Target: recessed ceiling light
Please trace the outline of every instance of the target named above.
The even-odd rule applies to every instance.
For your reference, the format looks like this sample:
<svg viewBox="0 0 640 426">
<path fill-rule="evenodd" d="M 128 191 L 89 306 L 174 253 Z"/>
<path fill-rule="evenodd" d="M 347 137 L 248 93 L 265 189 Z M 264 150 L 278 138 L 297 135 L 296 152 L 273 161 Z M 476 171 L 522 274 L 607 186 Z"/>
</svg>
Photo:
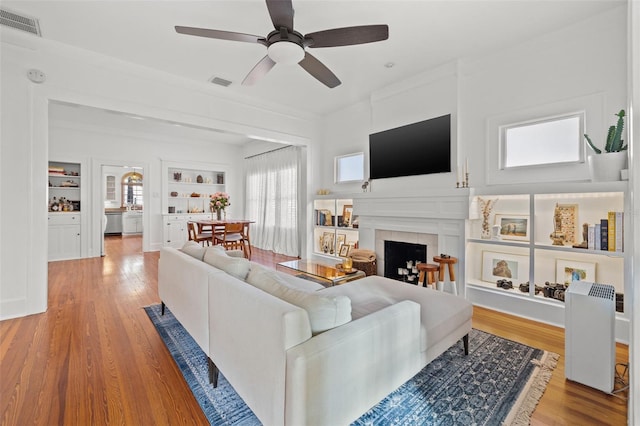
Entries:
<svg viewBox="0 0 640 426">
<path fill-rule="evenodd" d="M 395 65 L 395 63 L 393 62 L 388 62 L 383 65 L 387 68 L 393 68 Z"/>
</svg>

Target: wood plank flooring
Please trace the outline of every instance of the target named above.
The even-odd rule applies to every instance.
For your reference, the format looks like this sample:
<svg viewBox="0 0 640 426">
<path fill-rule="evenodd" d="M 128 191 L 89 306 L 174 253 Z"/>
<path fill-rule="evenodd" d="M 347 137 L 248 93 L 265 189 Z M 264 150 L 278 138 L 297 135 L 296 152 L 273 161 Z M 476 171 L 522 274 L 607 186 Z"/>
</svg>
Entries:
<svg viewBox="0 0 640 426">
<path fill-rule="evenodd" d="M 108 237 L 105 243 L 106 257 L 49 263 L 49 308 L 46 313 L 0 322 L 0 424 L 5 425 L 196 425 L 208 424 L 180 372 L 142 307 L 160 302 L 157 293 L 157 253 L 141 253 L 141 237 Z M 626 401 L 565 380 L 563 358 L 531 420 L 533 425 L 626 425 Z M 564 333 L 561 329 L 480 308 L 474 308 L 474 327 L 523 343 L 562 354 L 564 350 Z M 254 249 L 253 260 L 273 268 L 276 263 L 290 258 Z M 617 354 L 620 362 L 628 362 L 627 346 L 618 345 Z"/>
</svg>

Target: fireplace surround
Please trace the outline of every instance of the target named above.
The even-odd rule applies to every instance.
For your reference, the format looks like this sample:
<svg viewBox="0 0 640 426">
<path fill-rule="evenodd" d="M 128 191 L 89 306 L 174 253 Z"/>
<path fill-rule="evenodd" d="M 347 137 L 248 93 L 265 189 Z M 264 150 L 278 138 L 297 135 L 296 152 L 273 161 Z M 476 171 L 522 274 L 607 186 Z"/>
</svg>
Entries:
<svg viewBox="0 0 640 426">
<path fill-rule="evenodd" d="M 465 266 L 464 261 L 466 220 L 469 216 L 469 189 L 430 190 L 417 193 L 362 193 L 353 196 L 354 210 L 353 214 L 359 216 L 359 246 L 365 248 L 373 248 L 378 256 L 378 275 L 385 275 L 385 263 L 384 240 L 423 244 L 428 247 L 427 259 L 430 263 L 433 256 L 443 253 L 457 257 L 459 261 L 457 271 L 459 287 L 458 292 L 463 295 L 464 272 Z"/>
</svg>

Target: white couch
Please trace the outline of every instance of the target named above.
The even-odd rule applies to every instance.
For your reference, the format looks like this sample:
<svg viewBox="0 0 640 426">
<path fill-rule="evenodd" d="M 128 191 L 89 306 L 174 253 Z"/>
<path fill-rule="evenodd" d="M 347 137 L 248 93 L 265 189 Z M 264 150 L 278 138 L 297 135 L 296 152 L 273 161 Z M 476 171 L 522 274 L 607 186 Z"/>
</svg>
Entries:
<svg viewBox="0 0 640 426">
<path fill-rule="evenodd" d="M 462 338 L 468 348 L 467 336 L 471 328 L 472 307 L 470 303 L 459 297 L 375 276 L 328 288 L 312 282 L 274 271 L 266 271 L 259 265 L 242 259 L 230 260 L 237 264 L 229 270 L 211 248 L 206 254 L 204 262 L 173 248 L 162 248 L 159 264 L 159 296 L 208 356 L 214 373 L 218 368 L 264 425 L 340 425 L 352 422 L 390 393 L 417 373 L 428 363 Z M 244 261 L 250 270 L 246 281 L 241 280 Z M 223 271 L 211 263 L 228 270 L 236 276 Z M 307 308 L 287 302 L 284 298 Z"/>
</svg>

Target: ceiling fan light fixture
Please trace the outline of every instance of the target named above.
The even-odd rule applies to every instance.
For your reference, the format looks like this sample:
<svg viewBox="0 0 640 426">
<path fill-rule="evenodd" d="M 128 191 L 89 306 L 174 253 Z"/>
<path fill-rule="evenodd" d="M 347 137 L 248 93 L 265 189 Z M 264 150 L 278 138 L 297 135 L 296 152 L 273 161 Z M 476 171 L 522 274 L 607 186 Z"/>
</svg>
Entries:
<svg viewBox="0 0 640 426">
<path fill-rule="evenodd" d="M 276 64 L 293 65 L 298 64 L 303 59 L 305 55 L 304 49 L 299 45 L 293 42 L 282 40 L 284 41 L 273 42 L 268 48 L 267 54 Z"/>
</svg>

